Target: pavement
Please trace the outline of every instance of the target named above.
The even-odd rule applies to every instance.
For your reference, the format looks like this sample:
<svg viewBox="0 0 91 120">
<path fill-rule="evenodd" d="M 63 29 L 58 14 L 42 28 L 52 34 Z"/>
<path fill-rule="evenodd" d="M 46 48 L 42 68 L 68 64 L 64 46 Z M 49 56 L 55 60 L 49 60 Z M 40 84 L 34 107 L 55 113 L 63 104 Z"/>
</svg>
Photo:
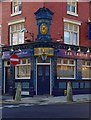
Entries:
<svg viewBox="0 0 91 120">
<path fill-rule="evenodd" d="M 22 96 L 21 99 L 21 101 L 17 101 L 13 100 L 12 96 L 5 95 L 7 96 L 3 95 L 5 96 L 0 96 L 0 103 L 13 104 L 14 103 L 18 104 L 16 103 L 32 104 L 41 104 L 39 103 L 43 104 L 47 104 L 60 103 L 69 103 L 67 100 L 67 96 L 54 96 L 56 97 L 52 96 L 46 96 L 48 95 L 44 96 L 35 96 L 31 97 L 25 96 L 27 97 Z M 71 103 L 82 102 L 91 102 L 91 94 L 81 94 L 79 95 L 73 95 L 73 102 Z"/>
</svg>

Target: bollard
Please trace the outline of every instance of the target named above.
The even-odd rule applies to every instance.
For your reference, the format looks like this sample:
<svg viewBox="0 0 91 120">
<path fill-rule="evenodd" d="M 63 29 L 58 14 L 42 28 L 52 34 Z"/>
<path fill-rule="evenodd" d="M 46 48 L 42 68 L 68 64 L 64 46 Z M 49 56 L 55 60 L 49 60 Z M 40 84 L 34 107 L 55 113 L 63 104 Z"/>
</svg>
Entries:
<svg viewBox="0 0 91 120">
<path fill-rule="evenodd" d="M 15 100 L 16 90 L 16 88 L 13 88 L 13 100 Z"/>
<path fill-rule="evenodd" d="M 68 102 L 72 102 L 73 101 L 73 97 L 72 92 L 71 82 L 68 82 L 67 85 L 67 100 Z"/>
<path fill-rule="evenodd" d="M 21 83 L 18 83 L 18 85 L 16 91 L 15 100 L 17 101 L 21 101 Z"/>
</svg>

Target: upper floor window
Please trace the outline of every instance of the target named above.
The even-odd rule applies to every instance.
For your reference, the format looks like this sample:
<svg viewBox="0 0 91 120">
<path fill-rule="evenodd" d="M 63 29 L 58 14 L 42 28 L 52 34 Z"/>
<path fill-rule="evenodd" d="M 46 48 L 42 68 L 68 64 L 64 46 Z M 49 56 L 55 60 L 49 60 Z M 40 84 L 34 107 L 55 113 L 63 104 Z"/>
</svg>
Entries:
<svg viewBox="0 0 91 120">
<path fill-rule="evenodd" d="M 64 43 L 67 44 L 75 45 L 79 45 L 79 26 L 74 24 L 68 23 L 64 23 Z"/>
<path fill-rule="evenodd" d="M 21 0 L 12 0 L 12 15 L 20 14 L 21 12 L 22 7 L 21 4 Z"/>
<path fill-rule="evenodd" d="M 77 11 L 77 0 L 68 0 L 67 5 L 67 14 L 74 15 L 74 16 L 78 16 Z"/>
<path fill-rule="evenodd" d="M 24 28 L 24 24 L 22 23 L 18 23 L 20 24 L 15 24 L 10 26 L 10 44 L 12 45 L 23 44 L 24 42 L 24 32 L 22 32 L 20 31 Z"/>
</svg>

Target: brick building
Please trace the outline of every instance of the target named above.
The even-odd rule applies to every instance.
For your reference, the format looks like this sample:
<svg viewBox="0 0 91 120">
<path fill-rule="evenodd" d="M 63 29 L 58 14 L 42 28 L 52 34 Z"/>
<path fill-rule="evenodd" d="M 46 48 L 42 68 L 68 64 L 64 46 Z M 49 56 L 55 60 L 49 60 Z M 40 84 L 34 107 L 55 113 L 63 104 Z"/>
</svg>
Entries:
<svg viewBox="0 0 91 120">
<path fill-rule="evenodd" d="M 34 93 L 36 95 L 42 95 L 47 94 L 52 95 L 65 95 L 64 91 L 66 90 L 68 81 L 71 81 L 73 90 L 73 94 L 88 93 L 91 91 L 89 90 L 91 83 L 90 84 L 91 79 L 91 41 L 91 2 L 79 2 L 75 1 L 71 2 L 44 2 L 46 3 L 41 2 L 35 3 L 37 2 L 21 2 L 21 0 L 16 1 L 18 2 L 13 1 L 9 2 L 2 2 L 2 13 L 3 11 L 2 20 L 2 43 L 6 45 L 3 48 L 3 53 L 2 57 L 3 63 L 3 80 L 2 78 L 3 84 L 3 93 L 9 93 L 16 87 L 20 81 L 22 85 L 22 94 L 30 95 Z M 19 63 L 15 66 L 10 63 L 10 56 L 13 54 L 17 54 L 19 58 Z"/>
</svg>

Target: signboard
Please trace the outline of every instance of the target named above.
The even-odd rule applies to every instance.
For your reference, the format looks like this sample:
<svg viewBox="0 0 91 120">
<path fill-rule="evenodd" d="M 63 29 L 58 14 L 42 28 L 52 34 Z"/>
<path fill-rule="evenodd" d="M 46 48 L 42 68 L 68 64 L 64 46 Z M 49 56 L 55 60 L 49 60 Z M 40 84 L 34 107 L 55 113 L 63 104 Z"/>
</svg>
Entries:
<svg viewBox="0 0 91 120">
<path fill-rule="evenodd" d="M 18 55 L 19 59 L 21 57 L 30 57 L 31 53 L 30 54 L 30 49 L 23 49 L 25 50 L 21 50 L 21 52 L 15 54 Z M 3 52 L 2 59 L 6 59 L 10 58 L 10 51 L 5 51 L 7 52 Z"/>
<path fill-rule="evenodd" d="M 17 65 L 19 63 L 19 59 L 17 55 L 16 54 L 12 54 L 10 57 L 10 64 L 15 65 Z"/>
<path fill-rule="evenodd" d="M 63 57 L 77 59 L 91 59 L 91 53 L 77 52 L 73 50 L 69 51 L 68 51 L 64 49 L 59 49 L 57 55 L 59 57 Z"/>
<path fill-rule="evenodd" d="M 39 56 L 43 54 L 44 53 L 48 55 L 46 56 L 53 56 L 54 54 L 54 49 L 52 48 L 43 47 L 39 48 L 34 48 L 34 56 Z"/>
</svg>

